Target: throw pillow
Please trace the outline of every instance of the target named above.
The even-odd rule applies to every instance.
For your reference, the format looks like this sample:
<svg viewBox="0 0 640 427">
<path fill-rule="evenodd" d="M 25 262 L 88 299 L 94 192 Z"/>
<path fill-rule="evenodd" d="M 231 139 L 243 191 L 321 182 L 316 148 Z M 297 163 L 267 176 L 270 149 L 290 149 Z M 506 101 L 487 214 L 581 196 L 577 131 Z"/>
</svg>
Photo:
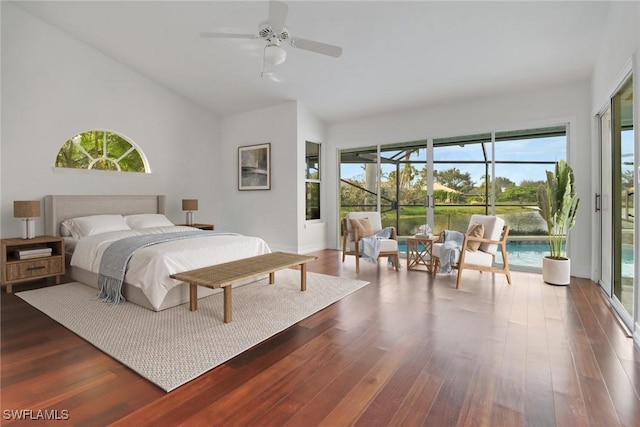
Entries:
<svg viewBox="0 0 640 427">
<path fill-rule="evenodd" d="M 372 230 L 370 222 L 368 218 L 362 218 L 358 219 L 354 218 L 351 218 L 350 221 L 352 229 L 356 232 L 360 238 L 370 236 L 374 234 Z"/>
<path fill-rule="evenodd" d="M 484 235 L 484 225 L 477 223 L 472 223 L 469 227 L 466 234 L 471 237 L 482 238 Z M 467 241 L 466 250 L 471 251 L 477 251 L 482 242 L 469 240 Z"/>
</svg>

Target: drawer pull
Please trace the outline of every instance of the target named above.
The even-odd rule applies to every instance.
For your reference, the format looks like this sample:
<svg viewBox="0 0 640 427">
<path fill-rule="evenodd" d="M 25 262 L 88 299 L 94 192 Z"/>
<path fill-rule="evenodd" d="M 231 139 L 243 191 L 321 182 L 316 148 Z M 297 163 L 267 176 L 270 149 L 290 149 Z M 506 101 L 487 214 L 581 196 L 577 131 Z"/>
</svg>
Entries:
<svg viewBox="0 0 640 427">
<path fill-rule="evenodd" d="M 33 266 L 35 267 L 30 267 L 26 270 L 29 271 L 33 271 L 43 269 L 46 267 L 44 266 Z"/>
</svg>

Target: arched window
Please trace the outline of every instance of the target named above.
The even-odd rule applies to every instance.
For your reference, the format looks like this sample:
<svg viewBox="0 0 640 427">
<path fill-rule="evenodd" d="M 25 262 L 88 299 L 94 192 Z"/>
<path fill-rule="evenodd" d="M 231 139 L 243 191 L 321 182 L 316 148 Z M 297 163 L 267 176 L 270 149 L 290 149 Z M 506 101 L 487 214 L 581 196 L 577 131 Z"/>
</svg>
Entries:
<svg viewBox="0 0 640 427">
<path fill-rule="evenodd" d="M 59 151 L 54 165 L 59 168 L 66 168 L 131 172 L 139 172 L 146 173 L 150 171 L 143 155 L 133 144 L 123 137 L 115 133 L 102 130 L 91 130 L 74 136 L 65 142 Z"/>
</svg>

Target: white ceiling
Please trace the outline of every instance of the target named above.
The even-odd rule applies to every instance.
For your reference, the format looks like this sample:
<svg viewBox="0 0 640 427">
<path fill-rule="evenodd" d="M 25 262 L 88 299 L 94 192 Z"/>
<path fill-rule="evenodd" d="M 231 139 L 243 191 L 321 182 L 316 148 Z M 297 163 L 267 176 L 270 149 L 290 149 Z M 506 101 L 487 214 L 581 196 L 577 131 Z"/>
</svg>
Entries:
<svg viewBox="0 0 640 427">
<path fill-rule="evenodd" d="M 15 3 L 21 8 L 159 83 L 205 107 L 219 116 L 227 116 L 296 99 L 326 123 L 489 94 L 574 81 L 590 75 L 609 8 L 609 2 L 578 1 L 572 2 L 400 1 L 289 1 L 288 27 L 291 35 L 342 46 L 345 53 L 338 59 L 286 46 L 288 60 L 279 66 L 273 78 L 261 78 L 263 40 L 204 39 L 198 36 L 200 32 L 256 33 L 259 22 L 267 20 L 268 2 L 178 1 L 42 1 Z"/>
</svg>

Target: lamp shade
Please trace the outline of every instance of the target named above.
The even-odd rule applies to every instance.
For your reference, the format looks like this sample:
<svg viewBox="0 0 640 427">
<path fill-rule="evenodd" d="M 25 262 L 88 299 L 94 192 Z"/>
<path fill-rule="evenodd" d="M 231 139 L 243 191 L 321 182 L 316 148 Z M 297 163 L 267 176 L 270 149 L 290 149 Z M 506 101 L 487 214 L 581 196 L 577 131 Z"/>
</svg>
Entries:
<svg viewBox="0 0 640 427">
<path fill-rule="evenodd" d="M 197 211 L 198 209 L 198 200 L 196 199 L 183 199 L 182 202 L 182 210 L 185 211 Z"/>
<path fill-rule="evenodd" d="M 14 201 L 14 217 L 19 218 L 33 218 L 40 217 L 41 211 L 40 201 Z"/>
</svg>

